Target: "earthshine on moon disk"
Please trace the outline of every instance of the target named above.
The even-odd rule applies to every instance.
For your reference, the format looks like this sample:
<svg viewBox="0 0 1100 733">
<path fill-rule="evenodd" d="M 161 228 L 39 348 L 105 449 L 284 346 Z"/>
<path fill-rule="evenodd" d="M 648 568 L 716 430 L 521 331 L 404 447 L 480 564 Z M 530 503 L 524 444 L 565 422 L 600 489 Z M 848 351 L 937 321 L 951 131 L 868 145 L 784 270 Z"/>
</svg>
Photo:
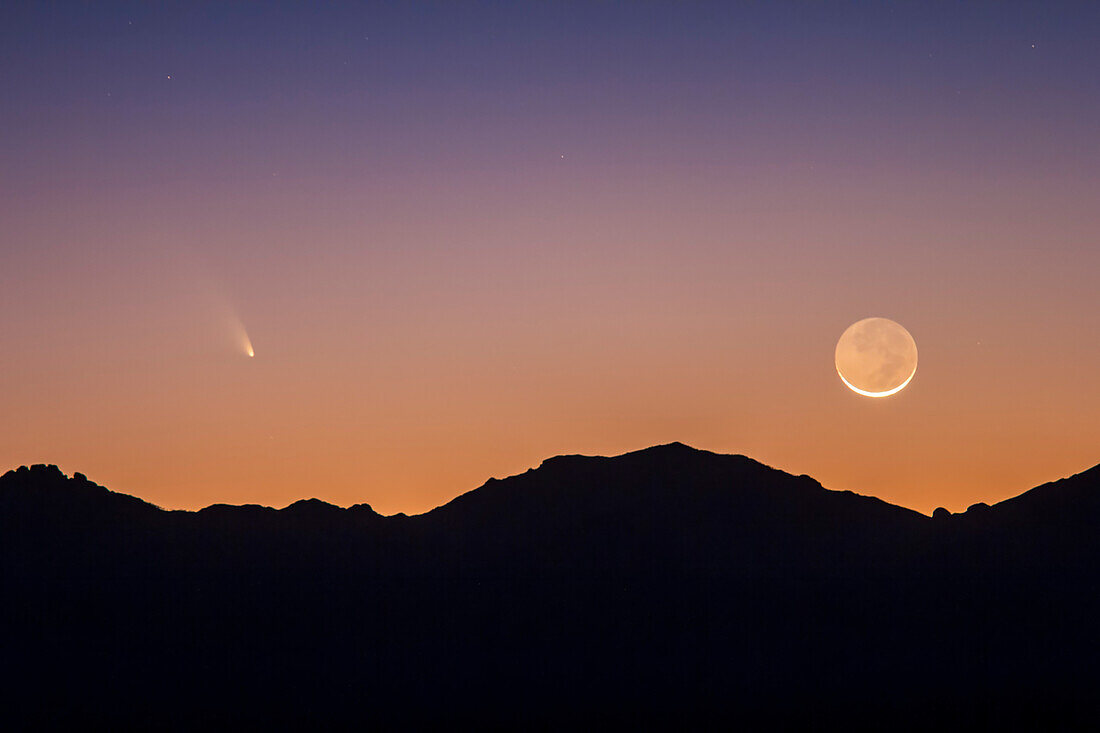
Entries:
<svg viewBox="0 0 1100 733">
<path fill-rule="evenodd" d="M 848 327 L 841 336 L 836 346 L 835 361 L 837 373 L 846 386 L 856 393 L 870 397 L 884 397 L 897 393 L 907 386 L 915 374 L 917 366 L 917 348 L 914 340 L 905 328 L 890 319 L 874 317 L 861 320 Z"/>
</svg>

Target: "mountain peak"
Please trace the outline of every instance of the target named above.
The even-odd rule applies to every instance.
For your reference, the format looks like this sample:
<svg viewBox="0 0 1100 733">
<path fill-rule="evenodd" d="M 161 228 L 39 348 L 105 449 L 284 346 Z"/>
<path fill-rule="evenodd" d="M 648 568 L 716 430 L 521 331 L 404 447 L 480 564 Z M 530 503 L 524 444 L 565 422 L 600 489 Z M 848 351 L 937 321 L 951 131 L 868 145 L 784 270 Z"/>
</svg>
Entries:
<svg viewBox="0 0 1100 733">
<path fill-rule="evenodd" d="M 316 498 L 297 500 L 279 511 L 293 515 L 308 516 L 327 516 L 340 513 L 344 511 L 342 508 Z"/>
<path fill-rule="evenodd" d="M 0 506 L 11 510 L 18 509 L 43 518 L 59 515 L 78 515 L 85 519 L 105 515 L 159 512 L 159 508 L 136 497 L 112 491 L 89 480 L 82 473 L 75 473 L 71 479 L 56 465 L 37 464 L 29 466 L 22 466 L 0 476 Z"/>
<path fill-rule="evenodd" d="M 713 453 L 709 451 L 702 450 L 678 441 L 674 441 L 669 443 L 659 444 L 645 448 L 630 452 L 640 454 L 687 454 L 694 453 L 698 454 L 703 453 Z"/>
<path fill-rule="evenodd" d="M 579 562 L 612 564 L 618 560 L 602 559 L 607 547 L 639 557 L 649 557 L 654 568 L 668 562 L 708 564 L 744 569 L 766 557 L 801 558 L 812 564 L 817 553 L 826 546 L 849 557 L 861 556 L 873 562 L 892 555 L 901 541 L 924 529 L 927 516 L 852 492 L 829 491 L 810 477 L 789 474 L 740 455 L 717 454 L 674 442 L 610 457 L 564 455 L 545 460 L 538 468 L 501 480 L 493 480 L 424 515 L 445 536 L 460 538 L 451 552 L 456 556 L 473 550 L 483 558 L 549 554 L 560 565 Z"/>
<path fill-rule="evenodd" d="M 637 458 L 666 460 L 670 458 L 685 458 L 689 456 L 720 455 L 706 450 L 698 449 L 677 441 L 665 444 L 660 444 L 612 456 L 580 454 L 564 454 L 551 457 L 543 460 L 539 467 L 552 466 L 556 464 L 572 462 L 617 460 Z"/>
<path fill-rule="evenodd" d="M 68 480 L 68 476 L 64 474 L 58 466 L 53 464 L 35 464 L 21 466 L 4 474 L 0 479 L 7 481 L 14 481 L 42 483 L 48 482 L 53 483 Z M 82 474 L 77 474 L 77 477 L 84 478 Z"/>
</svg>

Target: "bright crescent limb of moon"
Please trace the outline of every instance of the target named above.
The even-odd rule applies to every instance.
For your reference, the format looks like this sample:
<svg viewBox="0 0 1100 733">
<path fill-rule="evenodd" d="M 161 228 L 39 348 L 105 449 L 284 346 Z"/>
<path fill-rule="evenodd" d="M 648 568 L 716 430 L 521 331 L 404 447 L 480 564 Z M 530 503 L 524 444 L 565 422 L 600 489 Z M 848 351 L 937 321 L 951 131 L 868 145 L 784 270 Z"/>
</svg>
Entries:
<svg viewBox="0 0 1100 733">
<path fill-rule="evenodd" d="M 878 398 L 892 395 L 904 389 L 914 377 L 916 372 L 915 366 L 911 373 L 902 384 L 892 389 L 880 392 L 871 392 L 863 390 L 851 384 L 837 368 L 837 373 L 840 378 L 848 388 L 857 393 L 865 396 Z"/>
</svg>

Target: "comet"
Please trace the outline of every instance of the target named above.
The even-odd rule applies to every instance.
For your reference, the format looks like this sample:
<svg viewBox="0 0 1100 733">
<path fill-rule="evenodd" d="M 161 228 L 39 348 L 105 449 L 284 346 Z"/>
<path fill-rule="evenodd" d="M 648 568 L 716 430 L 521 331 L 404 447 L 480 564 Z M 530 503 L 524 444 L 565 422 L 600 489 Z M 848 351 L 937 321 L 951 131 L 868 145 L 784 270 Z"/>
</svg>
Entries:
<svg viewBox="0 0 1100 733">
<path fill-rule="evenodd" d="M 227 313 L 227 323 L 234 335 L 234 339 L 237 343 L 239 349 L 249 358 L 255 358 L 255 351 L 253 345 L 245 327 L 240 317 L 234 311 Z"/>
<path fill-rule="evenodd" d="M 229 295 L 233 290 L 216 275 L 216 269 L 203 259 L 200 252 L 185 247 L 177 253 L 182 257 L 177 263 L 182 274 L 189 282 L 189 290 L 193 291 L 196 310 L 196 317 L 209 320 L 218 349 L 221 353 L 228 353 L 254 360 L 256 352 L 235 298 Z"/>
<path fill-rule="evenodd" d="M 255 358 L 255 352 L 251 341 L 243 325 L 238 320 L 241 347 L 246 355 L 250 358 Z"/>
</svg>

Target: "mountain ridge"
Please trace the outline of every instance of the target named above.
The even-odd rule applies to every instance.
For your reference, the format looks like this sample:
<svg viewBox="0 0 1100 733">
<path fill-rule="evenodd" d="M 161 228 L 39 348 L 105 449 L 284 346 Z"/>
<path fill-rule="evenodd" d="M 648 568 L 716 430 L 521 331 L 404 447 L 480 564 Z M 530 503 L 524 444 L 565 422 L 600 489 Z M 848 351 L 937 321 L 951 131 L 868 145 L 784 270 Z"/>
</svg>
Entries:
<svg viewBox="0 0 1100 733">
<path fill-rule="evenodd" d="M 127 497 L 164 512 L 195 514 L 236 508 L 250 510 L 257 508 L 292 513 L 338 510 L 367 510 L 381 518 L 400 517 L 421 517 L 437 512 L 464 497 L 494 485 L 544 470 L 559 470 L 563 467 L 645 457 L 674 455 L 698 457 L 720 457 L 734 459 L 781 476 L 807 480 L 827 492 L 856 496 L 908 511 L 927 519 L 932 516 L 877 497 L 847 489 L 829 489 L 807 474 L 794 475 L 742 454 L 725 454 L 692 447 L 678 441 L 665 444 L 659 444 L 612 456 L 581 454 L 561 454 L 544 459 L 540 464 L 521 473 L 502 478 L 491 477 L 479 486 L 462 493 L 434 508 L 412 515 L 400 512 L 390 515 L 377 514 L 369 503 L 357 503 L 344 507 L 313 497 L 298 499 L 281 508 L 256 503 L 234 504 L 218 502 L 194 510 L 164 508 L 134 495 L 114 491 L 89 480 L 84 473 L 78 472 L 69 477 L 55 464 L 27 464 L 10 470 L 0 476 L 0 489 L 21 479 L 34 478 L 37 485 L 43 483 L 57 487 L 60 481 L 72 481 L 73 485 L 85 487 L 100 495 L 105 492 L 111 496 Z M 1080 479 L 1100 480 L 1100 463 L 1080 472 L 1041 484 L 991 505 L 979 501 L 960 512 L 949 512 L 950 517 L 961 517 L 968 513 L 1005 505 L 1027 504 L 1047 492 L 1060 489 Z"/>
</svg>

